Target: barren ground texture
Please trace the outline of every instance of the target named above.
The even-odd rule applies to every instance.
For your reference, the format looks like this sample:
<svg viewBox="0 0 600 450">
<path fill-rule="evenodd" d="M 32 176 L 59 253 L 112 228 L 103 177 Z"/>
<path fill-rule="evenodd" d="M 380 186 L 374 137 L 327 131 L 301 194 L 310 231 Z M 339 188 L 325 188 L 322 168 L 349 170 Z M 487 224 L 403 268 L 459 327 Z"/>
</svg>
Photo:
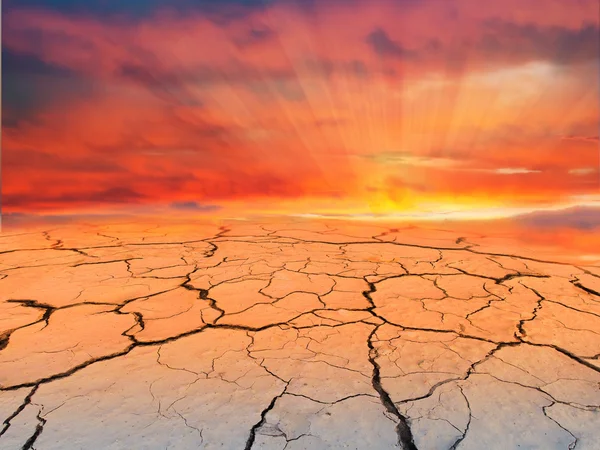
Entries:
<svg viewBox="0 0 600 450">
<path fill-rule="evenodd" d="M 508 241 L 440 230 L 314 222 L 297 220 L 185 225 L 72 225 L 52 229 L 2 233 L 0 242 L 0 449 L 394 449 L 600 449 L 600 268 L 550 260 L 516 247 Z"/>
</svg>

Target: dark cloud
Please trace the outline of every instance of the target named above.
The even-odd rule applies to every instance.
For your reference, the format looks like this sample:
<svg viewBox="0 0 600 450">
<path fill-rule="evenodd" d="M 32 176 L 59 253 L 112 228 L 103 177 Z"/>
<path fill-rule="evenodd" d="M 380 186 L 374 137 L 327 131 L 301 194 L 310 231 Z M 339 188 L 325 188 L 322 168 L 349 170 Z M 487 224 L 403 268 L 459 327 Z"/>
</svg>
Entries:
<svg viewBox="0 0 600 450">
<path fill-rule="evenodd" d="M 178 210 L 188 211 L 203 212 L 212 212 L 220 210 L 222 206 L 216 205 L 210 205 L 200 204 L 194 201 L 186 201 L 182 202 L 177 202 L 171 203 L 171 207 Z"/>
<path fill-rule="evenodd" d="M 270 82 L 250 83 L 245 87 L 257 96 L 259 100 L 263 101 L 277 99 L 272 95 L 277 93 L 277 97 L 282 98 L 290 102 L 300 102 L 306 100 L 306 96 L 302 87 L 297 79 L 290 79 L 288 80 L 271 80 Z"/>
<path fill-rule="evenodd" d="M 93 173 L 113 173 L 122 172 L 125 170 L 113 161 L 105 156 L 87 157 L 65 156 L 27 149 L 20 149 L 16 150 L 6 149 L 2 153 L 3 165 L 6 169 L 16 172 L 28 168 L 39 170 L 50 170 L 58 172 Z"/>
<path fill-rule="evenodd" d="M 332 58 L 319 57 L 308 57 L 303 62 L 303 68 L 315 76 L 322 77 L 328 79 L 336 74 L 347 75 L 363 80 L 367 79 L 374 73 L 373 69 L 368 67 L 366 63 L 358 59 L 347 61 L 336 60 Z M 290 73 L 291 76 L 297 77 L 296 73 Z"/>
<path fill-rule="evenodd" d="M 297 75 L 292 66 L 285 68 L 266 68 L 238 62 L 233 60 L 226 67 L 218 67 L 206 64 L 199 64 L 192 67 L 167 69 L 162 67 L 158 55 L 146 56 L 141 62 L 126 63 L 117 69 L 115 75 L 121 79 L 146 88 L 159 98 L 173 104 L 192 106 L 200 106 L 202 103 L 192 87 L 206 86 L 216 84 L 236 85 L 254 91 L 258 85 L 274 85 L 282 90 L 282 94 L 298 98 L 298 92 L 284 91 L 290 87 L 286 83 L 297 80 Z"/>
<path fill-rule="evenodd" d="M 173 104 L 191 106 L 201 106 L 202 102 L 190 87 L 195 86 L 218 83 L 223 83 L 240 85 L 265 100 L 272 89 L 288 101 L 300 101 L 305 99 L 304 93 L 297 80 L 297 76 L 291 68 L 287 70 L 260 70 L 260 68 L 241 64 L 233 64 L 229 67 L 220 69 L 207 66 L 198 66 L 193 68 L 166 70 L 155 64 L 142 64 L 126 63 L 117 70 L 117 76 L 121 78 L 146 88 L 159 98 Z"/>
<path fill-rule="evenodd" d="M 600 58 L 600 28 L 597 24 L 589 23 L 575 29 L 561 26 L 547 26 L 532 24 L 520 24 L 498 19 L 488 19 L 479 23 L 479 33 L 475 38 L 443 42 L 436 38 L 429 39 L 421 45 L 408 49 L 401 42 L 392 39 L 384 28 L 376 28 L 366 37 L 365 41 L 372 51 L 381 57 L 406 62 L 437 66 L 441 64 L 449 71 L 463 72 L 467 59 L 483 62 L 487 66 L 498 64 L 519 64 L 536 61 L 545 61 L 564 66 L 574 65 L 596 61 Z"/>
<path fill-rule="evenodd" d="M 51 76 L 60 76 L 58 77 L 72 76 L 73 72 L 69 69 L 51 64 L 40 59 L 32 55 L 19 53 L 6 48 L 2 48 L 2 71 L 3 77 L 9 74 Z"/>
<path fill-rule="evenodd" d="M 261 29 L 253 29 L 248 33 L 248 37 L 252 40 L 257 41 L 263 41 L 268 39 L 273 36 L 274 36 L 275 33 L 271 29 L 267 28 L 263 28 Z"/>
<path fill-rule="evenodd" d="M 137 63 L 126 63 L 119 68 L 116 75 L 121 78 L 146 88 L 159 98 L 173 104 L 192 106 L 197 106 L 201 105 L 201 101 L 194 96 L 189 90 L 189 84 L 194 80 L 194 76 L 183 71 L 179 72 L 172 70 L 169 71 L 160 69 L 158 66 L 149 64 L 145 65 Z"/>
<path fill-rule="evenodd" d="M 597 24 L 587 24 L 578 29 L 554 26 L 542 26 L 531 24 L 524 25 L 496 19 L 491 19 L 483 22 L 483 35 L 478 45 L 479 49 L 491 58 L 500 56 L 517 59 L 524 61 L 533 60 L 547 60 L 562 64 L 568 64 L 598 59 L 600 48 L 600 30 Z"/>
<path fill-rule="evenodd" d="M 531 213 L 515 218 L 516 222 L 529 226 L 537 227 L 556 228 L 566 227 L 584 230 L 590 230 L 600 228 L 600 208 L 588 207 L 575 207 L 557 211 L 542 211 Z"/>
<path fill-rule="evenodd" d="M 167 2 L 163 0 L 88 0 L 84 1 L 78 0 L 4 0 L 3 5 L 3 10 L 26 7 L 41 8 L 67 14 L 88 15 L 100 17 L 109 17 L 113 16 L 133 18 L 142 18 L 154 14 L 158 8 L 166 8 L 188 14 L 196 11 L 204 13 L 218 22 L 225 22 L 243 17 L 251 10 L 264 7 L 273 1 L 269 0 L 171 0 Z"/>
<path fill-rule="evenodd" d="M 49 195 L 41 193 L 38 195 L 30 193 L 26 194 L 14 194 L 8 193 L 3 196 L 3 206 L 10 207 L 16 207 L 36 205 L 37 206 L 45 205 L 52 206 L 57 204 L 80 203 L 114 204 L 137 203 L 146 198 L 146 196 L 128 187 L 112 187 L 96 191 L 88 192 L 81 191 L 77 192 L 67 192 L 56 195 Z"/>
<path fill-rule="evenodd" d="M 157 124 L 156 121 L 147 121 L 140 119 L 131 122 L 139 129 L 144 127 L 167 126 L 176 131 L 171 135 L 168 144 L 157 144 L 146 139 L 143 133 L 136 132 L 129 134 L 124 134 L 115 144 L 107 145 L 88 144 L 87 148 L 100 156 L 111 155 L 115 158 L 125 154 L 149 157 L 154 156 L 167 158 L 172 157 L 193 156 L 197 162 L 204 156 L 216 157 L 216 151 L 231 147 L 230 139 L 234 138 L 237 129 L 211 122 L 200 116 L 184 116 L 170 108 L 164 108 L 162 112 L 162 123 Z"/>
<path fill-rule="evenodd" d="M 146 196 L 131 188 L 123 186 L 124 187 L 113 187 L 94 192 L 78 194 L 69 194 L 60 197 L 64 202 L 65 198 L 70 198 L 70 201 L 82 201 L 98 203 L 124 203 L 135 202 L 146 198 Z"/>
<path fill-rule="evenodd" d="M 66 68 L 47 63 L 34 56 L 22 54 L 3 48 L 2 53 L 2 96 L 3 126 L 14 126 L 21 120 L 30 120 L 37 110 L 51 106 L 55 107 L 66 100 L 88 98 L 94 91 L 94 84 L 91 80 Z"/>
<path fill-rule="evenodd" d="M 391 39 L 385 30 L 381 28 L 377 28 L 367 35 L 366 42 L 377 55 L 384 57 L 403 59 L 412 59 L 415 55 L 413 52 L 406 49 L 399 43 Z"/>
<path fill-rule="evenodd" d="M 252 46 L 272 41 L 274 39 L 277 37 L 277 33 L 269 27 L 264 26 L 262 27 L 252 28 L 245 34 L 241 38 L 234 39 L 234 43 L 241 49 L 239 50 L 245 50 Z"/>
<path fill-rule="evenodd" d="M 93 223 L 99 220 L 113 219 L 120 219 L 128 217 L 126 214 L 67 214 L 61 215 L 47 214 L 33 214 L 17 212 L 2 213 L 2 229 L 5 231 L 26 225 L 41 224 L 58 224 L 77 223 L 88 222 Z"/>
<path fill-rule="evenodd" d="M 568 135 L 566 136 L 562 136 L 561 138 L 562 140 L 581 141 L 585 142 L 596 143 L 596 144 L 600 142 L 600 136 L 584 136 L 572 135 Z"/>
<path fill-rule="evenodd" d="M 6 111 L 5 109 L 3 112 L 1 125 L 3 130 L 4 129 L 17 129 L 19 125 L 19 116 L 15 115 L 11 117 L 7 116 Z"/>
</svg>

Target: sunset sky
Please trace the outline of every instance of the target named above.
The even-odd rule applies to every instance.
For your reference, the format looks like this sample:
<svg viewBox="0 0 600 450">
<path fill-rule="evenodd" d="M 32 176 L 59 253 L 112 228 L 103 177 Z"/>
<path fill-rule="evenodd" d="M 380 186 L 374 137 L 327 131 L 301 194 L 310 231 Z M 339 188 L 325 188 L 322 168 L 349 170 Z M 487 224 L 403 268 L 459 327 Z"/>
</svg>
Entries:
<svg viewBox="0 0 600 450">
<path fill-rule="evenodd" d="M 343 213 L 444 212 L 456 210 L 531 209 L 600 201 L 599 102 L 599 0 L 298 0 L 294 1 L 4 0 L 2 29 L 2 209 L 8 213 L 103 211 L 118 208 L 211 211 L 221 208 L 310 213 Z"/>
</svg>

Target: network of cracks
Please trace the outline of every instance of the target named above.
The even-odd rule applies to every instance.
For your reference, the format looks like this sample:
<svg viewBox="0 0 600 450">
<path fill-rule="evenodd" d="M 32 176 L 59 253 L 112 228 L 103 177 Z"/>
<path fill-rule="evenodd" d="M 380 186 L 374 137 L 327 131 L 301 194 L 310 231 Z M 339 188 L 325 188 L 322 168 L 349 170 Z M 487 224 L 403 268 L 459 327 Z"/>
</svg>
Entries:
<svg viewBox="0 0 600 450">
<path fill-rule="evenodd" d="M 0 238 L 0 449 L 338 449 L 600 449 L 600 268 L 539 259 L 498 238 L 492 241 L 473 235 L 410 227 L 396 229 L 303 221 L 235 222 L 225 226 L 74 225 L 51 230 L 5 233 Z"/>
</svg>

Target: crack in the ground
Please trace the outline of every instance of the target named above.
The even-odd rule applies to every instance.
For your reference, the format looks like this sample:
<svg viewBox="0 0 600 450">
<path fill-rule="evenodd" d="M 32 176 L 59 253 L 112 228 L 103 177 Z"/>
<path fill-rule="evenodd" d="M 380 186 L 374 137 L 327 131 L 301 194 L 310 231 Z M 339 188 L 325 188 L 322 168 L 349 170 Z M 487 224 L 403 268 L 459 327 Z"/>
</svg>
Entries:
<svg viewBox="0 0 600 450">
<path fill-rule="evenodd" d="M 11 421 L 19 415 L 27 406 L 31 404 L 32 397 L 33 397 L 39 387 L 37 383 L 25 397 L 23 401 L 15 411 L 8 417 L 3 421 L 3 427 L 0 433 L 0 437 L 7 432 L 11 425 Z"/>
<path fill-rule="evenodd" d="M 588 293 L 592 295 L 600 297 L 600 292 L 594 290 L 590 288 L 583 285 L 577 280 L 578 281 L 571 281 L 571 283 L 575 286 Z"/>
<path fill-rule="evenodd" d="M 182 279 L 181 283 L 176 287 L 116 303 L 82 302 L 57 307 L 34 300 L 10 299 L 6 301 L 41 310 L 43 316 L 36 321 L 4 332 L 0 337 L 0 350 L 9 348 L 11 332 L 44 321 L 47 328 L 51 315 L 57 310 L 92 304 L 115 306 L 108 313 L 132 315 L 136 323 L 121 334 L 130 338 L 131 344 L 121 351 L 88 360 L 66 371 L 50 375 L 31 382 L 0 387 L 0 391 L 12 391 L 27 387 L 32 388 L 18 409 L 6 419 L 0 437 L 10 426 L 11 421 L 27 407 L 39 386 L 71 375 L 93 364 L 125 356 L 137 347 L 157 346 L 157 363 L 170 369 L 193 373 L 198 377 L 209 374 L 199 374 L 183 368 L 172 367 L 160 360 L 161 346 L 211 329 L 244 331 L 253 341 L 246 349 L 247 355 L 268 374 L 285 384 L 283 391 L 273 399 L 261 413 L 259 421 L 252 426 L 246 444 L 245 449 L 252 448 L 257 435 L 278 400 L 285 395 L 303 397 L 316 403 L 333 404 L 352 398 L 369 394 L 353 394 L 331 403 L 314 399 L 307 395 L 287 392 L 291 379 L 285 380 L 266 367 L 263 359 L 252 355 L 251 347 L 256 333 L 277 328 L 282 330 L 333 329 L 354 323 L 362 323 L 374 327 L 367 338 L 368 360 L 373 369 L 370 381 L 388 417 L 392 417 L 396 424 L 398 443 L 402 448 L 410 450 L 416 449 L 409 419 L 400 413 L 397 405 L 425 399 L 431 396 L 442 386 L 449 383 L 465 381 L 473 374 L 478 366 L 493 357 L 502 348 L 526 345 L 553 349 L 571 360 L 596 372 L 600 372 L 600 368 L 588 361 L 600 356 L 584 357 L 552 342 L 531 342 L 527 334 L 527 324 L 535 321 L 545 302 L 560 305 L 577 313 L 589 314 L 598 317 L 598 314 L 552 299 L 544 298 L 538 291 L 526 285 L 527 278 L 552 278 L 544 273 L 533 273 L 524 261 L 533 261 L 546 264 L 568 265 L 564 263 L 520 256 L 479 251 L 473 248 L 478 244 L 470 244 L 465 247 L 439 247 L 380 240 L 387 232 L 375 236 L 369 241 L 334 242 L 278 236 L 278 231 L 267 231 L 266 239 L 259 240 L 257 236 L 231 236 L 229 227 L 220 227 L 218 233 L 210 238 L 177 242 L 148 242 L 126 243 L 118 238 L 100 233 L 96 235 L 112 239 L 113 245 L 85 246 L 79 249 L 65 248 L 63 241 L 51 238 L 47 231 L 43 237 L 52 244 L 50 248 L 2 251 L 1 254 L 23 251 L 50 250 L 75 252 L 87 258 L 100 258 L 85 251 L 119 248 L 128 249 L 127 258 L 92 261 L 86 260 L 71 265 L 71 267 L 108 265 L 114 263 L 126 263 L 129 279 L 153 278 L 158 279 Z M 484 356 L 471 364 L 464 374 L 460 371 L 457 376 L 440 381 L 433 385 L 425 395 L 395 403 L 382 383 L 382 368 L 377 360 L 380 356 L 375 345 L 377 333 L 383 324 L 393 326 L 405 331 L 416 331 L 452 334 L 457 337 L 493 344 L 493 348 Z M 515 295 L 512 287 L 520 285 L 537 295 L 537 301 L 530 315 L 514 322 L 516 341 L 509 341 L 465 333 L 465 327 L 461 323 L 459 330 L 421 326 L 405 326 L 385 317 L 372 297 L 379 283 L 403 277 L 417 277 L 430 282 L 444 295 L 439 301 L 484 301 L 483 307 L 477 302 L 475 308 L 463 315 L 435 310 L 425 299 L 411 298 L 419 301 L 424 311 L 441 313 L 442 326 L 451 326 L 453 316 L 465 318 L 475 330 L 470 330 L 474 334 L 486 331 L 476 325 L 480 322 L 470 319 L 473 315 L 506 302 L 509 295 Z M 209 304 L 203 311 L 213 310 L 217 317 L 205 321 L 202 315 L 202 321 L 205 325 L 161 339 L 139 342 L 134 335 L 150 326 L 141 311 L 121 312 L 122 308 L 136 300 L 146 299 L 182 288 L 197 293 L 198 299 Z M 267 324 L 253 327 L 246 324 L 230 324 L 218 323 L 221 319 L 246 312 L 261 302 L 233 313 L 227 298 L 221 298 L 216 294 L 211 297 L 211 290 L 225 283 L 236 283 L 250 280 L 265 280 L 269 283 L 258 291 L 268 299 L 264 304 L 282 308 L 277 303 L 293 294 L 309 294 L 316 295 L 322 307 L 314 309 L 302 309 L 291 319 L 273 320 Z M 186 252 L 198 252 L 203 258 L 212 258 L 217 252 L 221 253 L 219 246 L 237 245 L 246 242 L 263 247 L 264 254 L 259 258 L 225 257 L 218 263 L 205 267 L 191 256 L 181 256 L 181 260 L 190 268 L 187 274 L 171 277 L 157 277 L 150 275 L 153 271 L 177 267 L 178 263 L 161 267 L 150 266 L 133 270 L 131 262 L 145 258 L 129 255 L 129 249 L 144 249 L 162 246 L 183 246 Z M 350 280 L 359 280 L 366 283 L 367 289 L 360 291 L 367 303 L 367 307 L 353 308 L 329 308 L 326 296 L 334 292 L 356 292 L 350 288 L 338 287 L 338 282 L 344 284 Z M 365 258 L 359 249 L 363 245 L 376 245 L 380 248 L 412 248 L 438 251 L 437 258 L 429 253 L 426 259 L 418 262 L 417 257 L 405 257 Z M 291 288 L 284 294 L 280 294 L 276 286 L 273 292 L 279 293 L 271 295 L 266 293 L 278 274 L 288 272 L 303 274 L 307 279 L 306 284 L 311 284 L 311 288 Z M 444 285 L 443 281 L 456 276 L 465 276 L 483 279 L 483 290 L 490 295 L 458 294 L 452 292 L 452 283 Z M 477 266 L 469 265 L 467 257 L 458 261 L 452 255 L 452 262 L 445 259 L 447 252 L 482 256 L 509 273 L 500 277 L 487 275 Z M 314 245 L 323 245 L 329 250 L 317 256 L 303 255 L 283 263 L 271 260 L 278 252 L 303 251 Z M 40 410 L 37 416 L 38 423 L 34 433 L 27 441 L 23 448 L 32 448 L 41 433 L 46 422 Z M 450 449 L 455 450 L 465 438 L 471 425 L 471 408 L 467 397 L 461 386 L 457 383 L 469 411 L 469 418 L 465 429 Z M 371 314 L 369 318 L 346 319 L 327 316 L 326 312 L 365 312 Z M 569 282 L 579 289 L 593 296 L 600 296 L 597 291 L 585 285 L 572 274 Z M 327 276 L 332 283 L 328 291 L 311 292 L 312 285 L 320 283 L 318 277 Z M 503 257 L 521 261 L 528 272 L 509 268 L 510 264 L 503 264 L 494 257 Z M 210 269 L 223 265 L 224 270 L 236 268 L 231 278 L 225 280 L 221 272 L 210 276 Z M 185 423 L 186 427 L 195 429 L 203 442 L 202 430 L 189 425 L 185 417 L 174 410 Z M 331 367 L 360 373 L 360 371 L 339 365 L 319 360 Z M 432 271 L 421 272 L 420 262 L 430 264 Z M 309 348 L 310 341 L 305 349 L 316 357 L 320 353 Z M 455 244 L 468 243 L 465 237 L 458 237 Z M 337 271 L 327 264 L 337 264 L 345 270 Z M 500 294 L 494 294 L 494 285 L 501 285 Z M 457 267 L 464 259 L 467 270 Z M 286 446 L 293 440 L 300 439 L 304 434 L 291 440 L 286 438 Z M 230 382 L 236 384 L 245 374 L 238 378 Z M 203 244 L 202 248 L 194 248 L 196 243 Z M 446 346 L 460 357 L 460 353 Z M 305 317 L 305 322 L 294 322 Z M 573 446 L 577 445 L 577 438 L 571 434 L 575 439 Z M 331 230 L 322 234 L 332 233 L 336 230 Z M 214 371 L 216 357 L 212 362 Z M 548 395 L 545 391 L 530 386 Z M 578 331 L 579 327 L 568 329 Z M 449 268 L 457 272 L 449 273 Z M 517 283 L 507 283 L 513 279 Z M 258 265 L 255 271 L 252 265 Z M 401 270 L 405 273 L 393 273 Z M 201 280 L 196 283 L 192 279 Z M 505 296 L 504 287 L 508 292 Z M 557 425 L 564 429 L 556 420 Z M 579 269 L 589 274 L 585 269 Z"/>
<path fill-rule="evenodd" d="M 250 431 L 248 438 L 245 445 L 245 450 L 251 450 L 254 444 L 258 430 L 266 423 L 266 417 L 269 412 L 274 408 L 276 403 L 286 392 L 290 382 L 287 382 L 282 392 L 273 398 L 267 407 L 261 412 L 260 416 L 260 420 L 253 425 Z"/>
<path fill-rule="evenodd" d="M 547 413 L 547 409 L 551 407 L 558 402 L 552 401 L 551 405 L 543 406 L 542 409 L 544 416 L 553 422 L 564 431 L 570 435 L 573 439 L 573 441 L 569 444 L 568 449 L 569 450 L 574 450 L 578 444 L 579 440 L 574 434 L 563 426 L 556 420 L 548 415 Z"/>
<path fill-rule="evenodd" d="M 392 400 L 389 394 L 383 387 L 381 381 L 381 368 L 376 360 L 378 355 L 373 343 L 373 338 L 380 326 L 376 326 L 369 335 L 367 342 L 369 350 L 369 362 L 373 365 L 372 386 L 379 395 L 381 402 L 385 409 L 397 419 L 396 431 L 398 436 L 398 443 L 401 448 L 405 450 L 417 450 L 410 427 L 406 418 L 401 414 Z"/>
<path fill-rule="evenodd" d="M 35 428 L 34 432 L 28 439 L 23 446 L 21 450 L 28 450 L 33 449 L 33 446 L 43 431 L 45 425 L 47 421 L 45 418 L 41 417 L 41 409 L 36 416 L 38 423 Z"/>
<path fill-rule="evenodd" d="M 468 399 L 460 385 L 457 385 L 466 403 L 468 411 L 468 415 L 469 415 L 467 424 L 462 434 L 452 445 L 449 450 L 456 450 L 463 440 L 465 439 L 470 427 L 472 419 L 472 413 L 470 404 Z"/>
</svg>

